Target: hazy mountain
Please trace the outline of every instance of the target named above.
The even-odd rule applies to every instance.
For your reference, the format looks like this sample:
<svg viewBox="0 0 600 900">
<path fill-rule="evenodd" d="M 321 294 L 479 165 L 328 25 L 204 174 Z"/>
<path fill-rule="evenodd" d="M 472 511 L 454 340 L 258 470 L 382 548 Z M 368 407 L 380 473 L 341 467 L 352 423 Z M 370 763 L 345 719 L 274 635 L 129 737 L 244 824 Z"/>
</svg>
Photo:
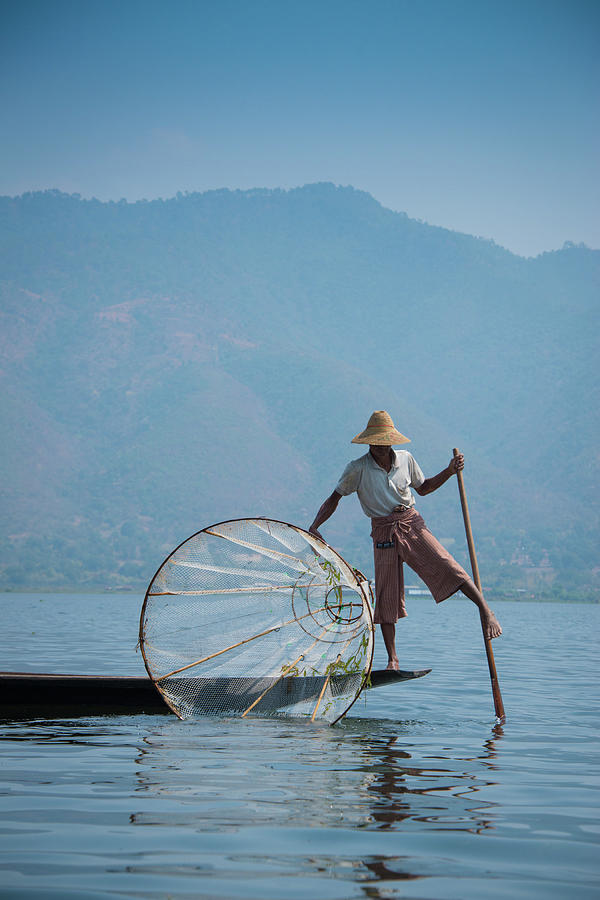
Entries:
<svg viewBox="0 0 600 900">
<path fill-rule="evenodd" d="M 484 581 L 497 591 L 535 590 L 597 597 L 597 381 L 595 369 L 600 252 L 573 245 L 529 260 L 514 255 L 491 242 L 430 226 L 385 209 L 365 193 L 321 183 L 292 191 L 221 191 L 181 196 L 167 201 L 103 203 L 52 192 L 0 199 L 3 520 L 2 587 L 145 585 L 167 552 L 192 532 L 222 519 L 259 514 L 307 525 L 348 460 L 362 451 L 349 443 L 374 408 L 388 408 L 427 475 L 445 466 L 455 445 L 469 458 L 466 481 Z M 323 531 L 355 565 L 370 569 L 369 524 L 350 497 Z M 418 503 L 429 524 L 464 562 L 466 554 L 455 483 Z"/>
</svg>

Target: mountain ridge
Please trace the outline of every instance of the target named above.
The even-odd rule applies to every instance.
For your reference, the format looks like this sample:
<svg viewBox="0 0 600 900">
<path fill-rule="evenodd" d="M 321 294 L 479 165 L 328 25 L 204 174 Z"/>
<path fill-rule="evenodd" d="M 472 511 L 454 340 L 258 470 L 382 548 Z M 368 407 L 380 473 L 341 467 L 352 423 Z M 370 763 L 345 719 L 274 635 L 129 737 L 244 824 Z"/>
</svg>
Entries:
<svg viewBox="0 0 600 900">
<path fill-rule="evenodd" d="M 2 345 L 0 367 L 4 388 L 5 471 L 11 474 L 2 550 L 4 585 L 142 584 L 159 556 L 192 531 L 240 511 L 308 523 L 355 449 L 346 444 L 374 408 L 389 407 L 401 430 L 413 435 L 416 458 L 431 472 L 444 466 L 456 442 L 468 453 L 468 479 L 485 512 L 480 527 L 482 567 L 498 590 L 517 584 L 536 591 L 573 589 L 597 596 L 591 546 L 597 538 L 598 510 L 587 502 L 597 486 L 597 390 L 593 376 L 600 252 L 572 245 L 527 259 L 483 239 L 424 224 L 383 207 L 366 193 L 326 184 L 291 190 L 218 191 L 159 201 L 110 204 L 49 192 L 0 199 Z M 368 569 L 368 522 L 347 502 L 328 526 L 333 540 L 357 564 Z M 461 525 L 449 487 L 423 502 L 423 512 L 436 531 L 459 543 Z M 233 488 L 224 471 L 242 453 L 250 476 Z M 555 508 L 555 469 L 560 472 L 561 539 L 548 526 Z M 523 552 L 506 522 L 515 517 L 527 537 Z M 518 555 L 532 564 L 510 563 Z"/>
</svg>

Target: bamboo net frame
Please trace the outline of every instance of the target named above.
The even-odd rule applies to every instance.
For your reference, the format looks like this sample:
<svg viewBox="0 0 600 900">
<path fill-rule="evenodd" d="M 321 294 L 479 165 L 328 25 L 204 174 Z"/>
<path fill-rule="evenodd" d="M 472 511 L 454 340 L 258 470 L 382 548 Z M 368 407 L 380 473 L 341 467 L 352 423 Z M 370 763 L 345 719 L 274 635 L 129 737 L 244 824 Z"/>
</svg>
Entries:
<svg viewBox="0 0 600 900">
<path fill-rule="evenodd" d="M 373 652 L 373 629 L 369 595 L 361 577 L 331 547 L 302 529 L 274 519 L 231 520 L 199 531 L 177 547 L 160 566 L 146 592 L 140 620 L 140 645 L 148 673 L 167 703 L 181 719 L 193 713 L 217 714 L 236 709 L 244 694 L 249 698 L 238 714 L 292 714 L 338 721 L 357 698 L 371 669 Z M 241 631 L 252 619 L 265 626 L 248 635 Z M 302 632 L 302 620 L 312 620 L 321 627 Z M 302 633 L 312 635 L 312 643 L 304 649 L 300 642 Z M 343 599 L 341 589 L 350 589 L 352 600 Z M 189 660 L 195 646 L 206 650 Z M 278 615 L 288 602 L 289 617 Z M 333 640 L 329 647 L 322 643 L 327 633 Z M 303 675 L 296 669 L 303 660 Z M 263 569 L 269 559 L 271 572 Z M 270 623 L 263 617 L 276 616 Z"/>
</svg>

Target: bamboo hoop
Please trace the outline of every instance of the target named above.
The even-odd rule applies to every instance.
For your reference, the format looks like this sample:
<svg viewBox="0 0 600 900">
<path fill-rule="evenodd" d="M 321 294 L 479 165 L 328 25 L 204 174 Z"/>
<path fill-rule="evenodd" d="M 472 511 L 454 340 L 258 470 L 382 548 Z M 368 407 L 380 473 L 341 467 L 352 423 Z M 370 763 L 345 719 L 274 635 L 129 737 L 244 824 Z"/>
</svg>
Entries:
<svg viewBox="0 0 600 900">
<path fill-rule="evenodd" d="M 323 554 L 323 547 L 327 548 L 330 555 L 326 555 L 327 560 L 333 559 L 342 572 L 346 573 L 350 583 L 356 579 L 357 574 L 339 554 L 325 543 L 298 527 L 282 521 L 260 517 L 256 519 L 240 519 L 224 521 L 197 532 L 179 544 L 157 569 L 146 592 L 140 615 L 139 630 L 139 645 L 148 674 L 166 703 L 180 719 L 185 717 L 160 686 L 160 682 L 175 674 L 189 669 L 255 639 L 305 618 L 328 608 L 325 606 L 266 630 L 208 656 L 158 677 L 152 672 L 153 662 L 149 659 L 146 651 L 147 605 L 152 594 L 151 587 L 161 576 L 163 568 L 168 565 L 188 565 L 193 568 L 205 568 L 216 571 L 221 571 L 220 567 L 191 563 L 173 559 L 180 549 L 203 533 L 219 537 L 263 554 L 277 562 L 287 560 L 292 569 L 298 566 L 303 573 L 311 569 L 311 565 L 304 559 L 228 535 L 216 530 L 220 527 L 238 523 L 250 522 L 262 528 L 262 523 L 286 526 L 301 535 L 311 546 L 317 558 Z M 347 712 L 357 699 L 365 683 L 372 666 L 373 654 L 372 594 L 369 583 L 362 581 L 358 582 L 358 593 L 362 594 L 369 624 L 366 626 L 371 635 L 369 643 L 370 657 L 361 685 L 352 702 L 338 717 L 332 724 L 336 724 Z M 305 652 L 309 652 L 313 647 L 332 626 L 328 626 Z M 286 577 L 282 572 L 279 577 L 275 571 L 265 578 L 276 580 Z M 286 667 L 287 672 L 306 654 L 302 654 L 295 662 Z M 367 599 L 371 592 L 371 605 Z"/>
</svg>

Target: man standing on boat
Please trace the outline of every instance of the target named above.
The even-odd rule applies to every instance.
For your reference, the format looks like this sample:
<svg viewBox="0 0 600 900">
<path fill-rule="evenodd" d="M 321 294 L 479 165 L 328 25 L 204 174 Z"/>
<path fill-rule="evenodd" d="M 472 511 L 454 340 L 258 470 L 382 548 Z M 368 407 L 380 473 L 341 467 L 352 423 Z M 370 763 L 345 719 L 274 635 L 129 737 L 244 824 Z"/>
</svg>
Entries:
<svg viewBox="0 0 600 900">
<path fill-rule="evenodd" d="M 408 443 L 409 439 L 397 431 L 391 418 L 385 410 L 373 412 L 365 430 L 352 439 L 352 443 L 369 444 L 369 452 L 347 465 L 334 491 L 321 506 L 308 531 L 322 538 L 318 529 L 335 511 L 342 496 L 357 492 L 363 512 L 371 519 L 375 567 L 375 585 L 376 601 L 374 622 L 380 625 L 388 656 L 388 669 L 399 669 L 395 645 L 395 622 L 407 615 L 404 600 L 403 561 L 407 563 L 426 584 L 438 604 L 459 590 L 478 606 L 482 619 L 484 634 L 488 639 L 498 637 L 502 630 L 495 616 L 471 578 L 426 527 L 425 522 L 415 508 L 412 487 L 420 497 L 435 491 L 464 466 L 464 457 L 460 455 L 452 459 L 447 468 L 431 478 L 425 478 L 413 456 L 408 451 L 392 449 L 394 445 Z"/>
</svg>

